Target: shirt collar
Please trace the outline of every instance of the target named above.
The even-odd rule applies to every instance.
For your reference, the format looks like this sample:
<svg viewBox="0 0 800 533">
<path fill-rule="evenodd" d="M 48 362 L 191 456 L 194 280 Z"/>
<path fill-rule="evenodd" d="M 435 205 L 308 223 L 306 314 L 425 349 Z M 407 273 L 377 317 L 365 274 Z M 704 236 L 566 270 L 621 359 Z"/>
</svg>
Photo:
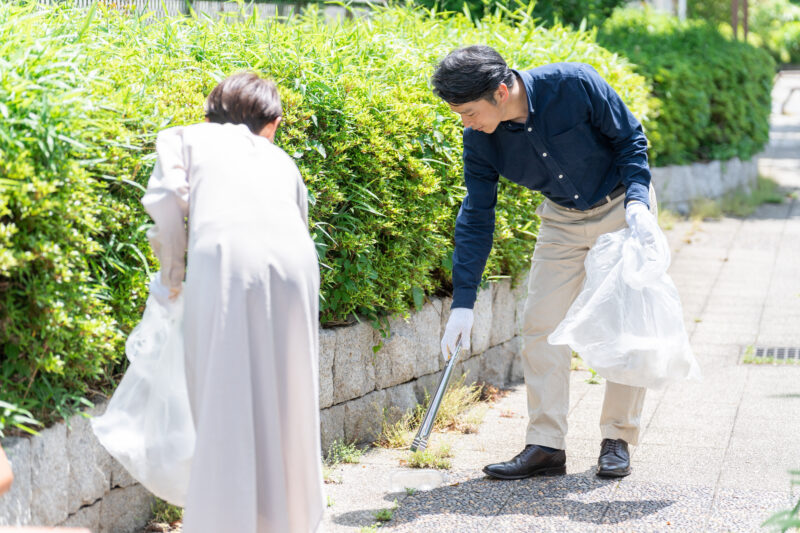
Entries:
<svg viewBox="0 0 800 533">
<path fill-rule="evenodd" d="M 529 116 L 535 112 L 536 102 L 533 77 L 526 71 L 518 71 L 514 69 L 510 69 L 514 74 L 519 77 L 523 84 L 528 102 L 528 106 Z"/>
<path fill-rule="evenodd" d="M 524 87 L 528 104 L 528 119 L 526 123 L 530 121 L 535 111 L 535 98 L 534 85 L 532 77 L 528 72 L 511 69 L 511 70 L 521 81 Z M 502 122 L 506 129 L 513 131 L 519 130 L 524 128 L 524 124 L 509 121 Z"/>
</svg>

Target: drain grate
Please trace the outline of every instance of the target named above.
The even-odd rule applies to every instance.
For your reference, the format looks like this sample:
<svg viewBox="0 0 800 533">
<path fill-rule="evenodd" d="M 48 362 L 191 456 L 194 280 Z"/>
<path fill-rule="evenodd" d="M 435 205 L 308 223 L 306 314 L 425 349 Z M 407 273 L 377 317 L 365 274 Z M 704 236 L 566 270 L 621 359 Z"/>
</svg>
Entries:
<svg viewBox="0 0 800 533">
<path fill-rule="evenodd" d="M 764 361 L 775 362 L 800 362 L 800 347 L 748 347 L 745 352 L 745 362 L 760 362 Z"/>
</svg>

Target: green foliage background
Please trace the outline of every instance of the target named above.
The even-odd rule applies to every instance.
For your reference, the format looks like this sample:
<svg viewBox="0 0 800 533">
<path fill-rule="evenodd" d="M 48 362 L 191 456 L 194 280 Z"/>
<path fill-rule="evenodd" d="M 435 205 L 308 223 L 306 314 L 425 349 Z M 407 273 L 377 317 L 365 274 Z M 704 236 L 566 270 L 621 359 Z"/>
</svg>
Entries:
<svg viewBox="0 0 800 533">
<path fill-rule="evenodd" d="M 800 3 L 787 0 L 760 0 L 752 10 L 750 21 L 750 32 L 747 39 L 751 44 L 765 48 L 778 63 L 791 64 L 800 64 Z"/>
<path fill-rule="evenodd" d="M 603 46 L 626 57 L 636 65 L 636 70 L 652 82 L 654 100 L 652 117 L 644 124 L 651 144 L 650 163 L 656 166 L 689 163 L 702 160 L 738 158 L 748 159 L 760 150 L 768 140 L 772 85 L 775 72 L 775 63 L 766 51 L 725 37 L 714 26 L 701 21 L 680 21 L 676 18 L 645 10 L 619 10 L 598 29 L 597 40 Z"/>
<path fill-rule="evenodd" d="M 778 63 L 791 64 L 800 64 L 800 0 L 749 0 L 749 25 L 748 42 L 754 46 L 761 47 L 768 51 Z M 726 36 L 732 36 L 731 17 L 731 0 L 692 0 L 687 7 L 689 16 L 718 26 Z M 738 36 L 743 36 L 743 11 L 740 3 Z"/>
<path fill-rule="evenodd" d="M 400 8 L 377 8 L 372 16 L 326 25 L 314 11 L 285 23 L 238 16 L 215 23 L 204 18 L 138 19 L 101 7 L 94 11 L 4 3 L 0 5 L 0 251 L 0 398 L 43 419 L 68 413 L 94 391 L 111 387 L 120 368 L 124 338 L 141 315 L 149 271 L 156 268 L 144 235 L 149 221 L 138 202 L 154 162 L 152 150 L 155 134 L 164 127 L 201 121 L 204 97 L 222 77 L 249 68 L 277 79 L 284 102 L 285 121 L 276 142 L 295 157 L 311 193 L 312 234 L 318 245 L 322 268 L 322 321 L 328 324 L 347 322 L 355 312 L 370 318 L 408 309 L 424 295 L 448 289 L 454 218 L 464 192 L 461 179 L 461 128 L 454 114 L 431 94 L 427 81 L 437 60 L 457 44 L 483 42 L 496 47 L 513 66 L 524 68 L 557 61 L 585 61 L 595 66 L 642 120 L 648 117 L 648 85 L 623 59 L 594 44 L 591 34 L 536 26 L 525 13 L 473 22 L 463 15 L 447 16 Z M 526 269 L 535 240 L 539 196 L 518 187 L 501 186 L 495 245 L 486 275 L 511 275 Z M 27 413 L 13 410 L 0 419 L 24 421 Z"/>
<path fill-rule="evenodd" d="M 539 22 L 547 27 L 560 23 L 577 28 L 583 23 L 588 27 L 600 25 L 607 18 L 611 15 L 614 9 L 624 4 L 626 0 L 463 0 L 414 0 L 415 4 L 441 11 L 462 12 L 467 13 L 475 20 L 480 20 L 488 14 L 512 12 L 522 9 L 528 11 Z"/>
</svg>

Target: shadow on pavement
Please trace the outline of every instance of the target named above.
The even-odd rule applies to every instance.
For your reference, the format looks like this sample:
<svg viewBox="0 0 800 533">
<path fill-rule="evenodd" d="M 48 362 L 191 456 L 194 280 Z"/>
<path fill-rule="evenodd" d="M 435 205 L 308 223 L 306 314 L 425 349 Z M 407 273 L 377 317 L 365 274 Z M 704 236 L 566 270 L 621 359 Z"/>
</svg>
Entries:
<svg viewBox="0 0 800 533">
<path fill-rule="evenodd" d="M 390 522 L 383 525 L 381 529 L 411 525 L 417 520 L 426 521 L 436 515 L 462 516 L 466 519 L 514 516 L 515 521 L 527 517 L 562 517 L 574 522 L 597 524 L 613 524 L 653 514 L 675 503 L 671 499 L 655 500 L 613 501 L 617 481 L 597 478 L 592 467 L 584 472 L 555 477 L 539 477 L 513 481 L 501 481 L 482 476 L 423 492 L 416 493 L 403 499 Z M 348 512 L 335 516 L 334 523 L 347 526 L 363 526 L 365 515 L 374 515 L 379 509 Z M 389 508 L 398 494 L 390 494 L 386 498 Z"/>
</svg>

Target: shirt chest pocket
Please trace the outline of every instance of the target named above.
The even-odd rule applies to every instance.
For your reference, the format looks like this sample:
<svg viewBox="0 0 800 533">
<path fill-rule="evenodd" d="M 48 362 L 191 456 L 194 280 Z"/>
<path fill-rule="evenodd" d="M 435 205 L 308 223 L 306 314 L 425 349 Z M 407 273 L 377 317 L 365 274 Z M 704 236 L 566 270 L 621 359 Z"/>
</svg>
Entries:
<svg viewBox="0 0 800 533">
<path fill-rule="evenodd" d="M 568 158 L 578 157 L 587 150 L 593 149 L 595 143 L 588 123 L 580 123 L 556 134 L 550 137 L 547 141 L 558 155 Z"/>
</svg>

